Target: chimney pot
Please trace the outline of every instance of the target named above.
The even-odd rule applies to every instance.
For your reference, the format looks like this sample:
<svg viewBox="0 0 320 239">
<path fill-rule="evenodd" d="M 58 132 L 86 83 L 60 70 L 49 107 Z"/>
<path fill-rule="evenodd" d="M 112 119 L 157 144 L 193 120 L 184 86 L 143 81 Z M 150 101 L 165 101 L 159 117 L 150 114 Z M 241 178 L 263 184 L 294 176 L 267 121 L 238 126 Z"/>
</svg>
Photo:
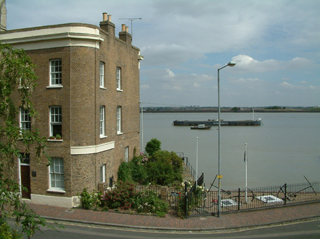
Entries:
<svg viewBox="0 0 320 239">
<path fill-rule="evenodd" d="M 129 28 L 127 25 L 125 30 L 127 31 L 125 32 L 128 32 Z"/>
<path fill-rule="evenodd" d="M 103 14 L 103 21 L 107 21 L 107 13 L 105 11 Z"/>
<path fill-rule="evenodd" d="M 108 21 L 112 22 L 111 21 L 111 15 L 108 15 Z"/>
<path fill-rule="evenodd" d="M 122 24 L 122 31 L 125 31 L 126 27 L 126 25 L 124 24 Z"/>
</svg>

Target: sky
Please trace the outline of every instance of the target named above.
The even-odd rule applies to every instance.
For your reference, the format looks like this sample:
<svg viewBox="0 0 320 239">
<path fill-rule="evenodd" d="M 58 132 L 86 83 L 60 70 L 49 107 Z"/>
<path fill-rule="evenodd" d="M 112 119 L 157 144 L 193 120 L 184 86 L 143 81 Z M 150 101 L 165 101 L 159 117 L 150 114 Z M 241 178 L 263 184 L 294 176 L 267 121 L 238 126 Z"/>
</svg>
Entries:
<svg viewBox="0 0 320 239">
<path fill-rule="evenodd" d="M 140 99 L 142 106 L 218 106 L 218 93 L 217 80 L 218 70 L 232 60 L 237 66 L 223 68 L 220 72 L 221 107 L 303 106 L 320 106 L 320 0 L 171 0 L 57 0 L 53 1 L 41 0 L 7 0 L 7 30 L 65 23 L 87 23 L 99 26 L 104 11 L 110 14 L 116 27 L 116 36 L 121 30 L 121 24 L 126 24 L 133 36 L 133 45 L 139 48 L 145 59 L 141 62 L 140 77 Z M 127 18 L 142 18 L 131 21 Z"/>
</svg>

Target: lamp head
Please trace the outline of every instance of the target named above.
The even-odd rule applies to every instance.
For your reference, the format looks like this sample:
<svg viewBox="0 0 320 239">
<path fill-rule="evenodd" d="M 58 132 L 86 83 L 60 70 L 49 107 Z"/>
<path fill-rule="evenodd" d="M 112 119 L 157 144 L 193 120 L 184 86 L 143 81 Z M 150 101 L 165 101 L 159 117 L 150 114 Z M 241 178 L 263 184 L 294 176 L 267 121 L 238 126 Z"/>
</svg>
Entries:
<svg viewBox="0 0 320 239">
<path fill-rule="evenodd" d="M 232 61 L 230 62 L 226 65 L 232 67 L 236 65 L 236 62 Z"/>
</svg>

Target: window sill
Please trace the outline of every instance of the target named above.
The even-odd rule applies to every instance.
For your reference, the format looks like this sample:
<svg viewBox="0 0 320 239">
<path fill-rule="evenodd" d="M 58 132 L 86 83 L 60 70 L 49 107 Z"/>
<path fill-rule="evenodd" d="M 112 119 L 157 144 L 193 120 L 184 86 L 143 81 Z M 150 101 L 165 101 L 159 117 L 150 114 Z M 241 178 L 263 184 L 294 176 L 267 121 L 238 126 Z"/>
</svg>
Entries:
<svg viewBox="0 0 320 239">
<path fill-rule="evenodd" d="M 123 135 L 123 132 L 117 132 L 117 135 Z"/>
<path fill-rule="evenodd" d="M 103 139 L 108 137 L 105 135 L 100 135 L 100 139 Z"/>
<path fill-rule="evenodd" d="M 100 86 L 100 89 L 105 90 L 107 90 L 107 88 L 103 87 Z"/>
<path fill-rule="evenodd" d="M 123 90 L 121 89 L 117 89 L 117 92 L 123 92 Z"/>
<path fill-rule="evenodd" d="M 57 189 L 48 189 L 47 192 L 55 193 L 59 193 L 63 194 L 67 192 L 65 190 Z"/>
<path fill-rule="evenodd" d="M 63 87 L 63 85 L 51 85 L 49 86 L 45 87 L 48 89 L 64 88 Z"/>
<path fill-rule="evenodd" d="M 63 142 L 63 139 L 47 139 L 47 141 L 54 142 Z"/>
</svg>

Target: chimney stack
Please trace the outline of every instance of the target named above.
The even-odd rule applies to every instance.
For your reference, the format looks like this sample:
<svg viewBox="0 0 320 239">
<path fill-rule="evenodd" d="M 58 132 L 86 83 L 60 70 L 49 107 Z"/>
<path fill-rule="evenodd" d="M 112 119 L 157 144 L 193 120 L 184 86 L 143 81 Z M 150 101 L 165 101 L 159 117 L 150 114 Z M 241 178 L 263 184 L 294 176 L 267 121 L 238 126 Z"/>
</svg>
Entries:
<svg viewBox="0 0 320 239">
<path fill-rule="evenodd" d="M 109 15 L 105 12 L 103 12 L 103 21 L 100 22 L 100 28 L 107 32 L 112 36 L 114 37 L 115 35 L 115 26 L 111 21 L 111 15 Z"/>
<path fill-rule="evenodd" d="M 123 31 L 119 32 L 119 39 L 123 40 L 125 42 L 129 45 L 131 45 L 132 41 L 132 37 L 130 33 L 128 33 L 128 31 L 129 27 L 124 24 L 122 24 L 122 30 Z"/>
<path fill-rule="evenodd" d="M 108 20 L 107 17 L 107 13 L 105 11 L 103 14 L 103 21 L 107 21 Z"/>
</svg>

